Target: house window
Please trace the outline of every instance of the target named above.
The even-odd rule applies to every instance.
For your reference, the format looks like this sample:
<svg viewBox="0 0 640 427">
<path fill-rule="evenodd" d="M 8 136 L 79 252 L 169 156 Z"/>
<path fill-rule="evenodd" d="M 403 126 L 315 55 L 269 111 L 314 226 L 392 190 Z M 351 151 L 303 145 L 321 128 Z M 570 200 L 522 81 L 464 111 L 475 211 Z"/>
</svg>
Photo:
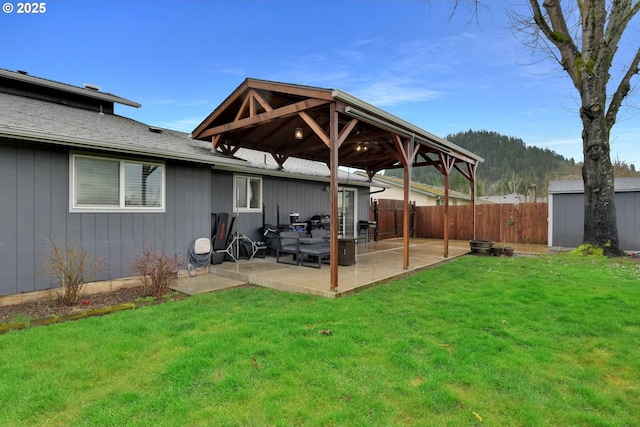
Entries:
<svg viewBox="0 0 640 427">
<path fill-rule="evenodd" d="M 436 205 L 439 206 L 444 206 L 445 200 L 443 199 L 437 199 L 436 201 Z M 451 206 L 456 206 L 458 202 L 457 201 L 456 199 L 450 199 L 449 204 Z"/>
<path fill-rule="evenodd" d="M 235 196 L 234 201 L 234 211 L 260 211 L 262 203 L 262 178 L 237 175 L 234 178 L 234 192 Z"/>
<path fill-rule="evenodd" d="M 141 211 L 164 212 L 165 190 L 165 164 L 73 154 L 71 164 L 71 211 L 93 211 L 97 212 L 114 211 Z"/>
</svg>

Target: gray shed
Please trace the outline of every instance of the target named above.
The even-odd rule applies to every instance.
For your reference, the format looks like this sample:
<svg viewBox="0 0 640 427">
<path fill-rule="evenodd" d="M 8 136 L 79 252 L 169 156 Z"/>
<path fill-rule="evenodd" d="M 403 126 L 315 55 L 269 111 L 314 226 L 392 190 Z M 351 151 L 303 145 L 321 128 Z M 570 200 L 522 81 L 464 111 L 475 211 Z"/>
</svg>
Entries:
<svg viewBox="0 0 640 427">
<path fill-rule="evenodd" d="M 562 181 L 550 181 L 548 190 L 549 198 L 549 217 L 548 238 L 549 246 L 574 248 L 582 244 L 584 219 L 584 188 L 582 180 L 566 180 Z M 640 251 L 640 218 L 638 214 L 640 210 L 640 178 L 616 178 L 615 183 L 617 224 L 619 237 L 619 245 L 621 249 L 629 251 Z"/>
</svg>

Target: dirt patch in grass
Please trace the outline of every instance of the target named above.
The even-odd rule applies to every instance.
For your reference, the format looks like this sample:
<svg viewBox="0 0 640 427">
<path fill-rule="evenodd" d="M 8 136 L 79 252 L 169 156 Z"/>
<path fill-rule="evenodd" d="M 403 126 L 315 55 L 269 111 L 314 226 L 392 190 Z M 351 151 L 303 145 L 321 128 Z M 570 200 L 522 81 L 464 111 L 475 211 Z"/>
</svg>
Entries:
<svg viewBox="0 0 640 427">
<path fill-rule="evenodd" d="M 87 312 L 93 310 L 119 306 L 123 304 L 132 303 L 137 306 L 155 303 L 159 303 L 173 299 L 182 299 L 187 297 L 187 295 L 178 293 L 171 294 L 167 297 L 161 298 L 154 300 L 146 296 L 145 290 L 142 286 L 122 288 L 108 292 L 87 295 L 80 299 L 78 304 L 71 306 L 65 306 L 58 303 L 54 298 L 38 301 L 32 301 L 0 307 L 0 323 L 7 323 L 20 322 L 29 323 L 35 320 L 53 317 L 61 317 L 72 314 Z"/>
</svg>

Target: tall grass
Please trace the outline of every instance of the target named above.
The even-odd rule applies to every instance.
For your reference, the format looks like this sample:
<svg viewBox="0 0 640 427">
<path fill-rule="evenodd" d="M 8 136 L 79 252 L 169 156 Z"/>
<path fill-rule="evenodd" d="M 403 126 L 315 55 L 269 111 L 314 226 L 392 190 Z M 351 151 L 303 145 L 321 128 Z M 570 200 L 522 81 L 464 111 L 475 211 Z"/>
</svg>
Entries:
<svg viewBox="0 0 640 427">
<path fill-rule="evenodd" d="M 633 262 L 559 255 L 534 258 L 466 257 L 429 271 L 336 300 L 250 288 L 237 289 L 98 318 L 7 333 L 0 337 L 0 425 L 23 426 L 64 425 L 197 426 L 380 426 L 403 425 L 438 426 L 544 426 L 575 425 L 602 426 L 636 425 L 640 424 L 640 268 Z"/>
</svg>

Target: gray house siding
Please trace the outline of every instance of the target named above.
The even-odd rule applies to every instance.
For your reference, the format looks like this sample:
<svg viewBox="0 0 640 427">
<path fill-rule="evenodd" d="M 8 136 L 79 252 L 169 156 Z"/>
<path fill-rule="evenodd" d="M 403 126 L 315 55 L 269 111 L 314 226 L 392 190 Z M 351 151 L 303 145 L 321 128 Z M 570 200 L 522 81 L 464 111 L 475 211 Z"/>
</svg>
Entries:
<svg viewBox="0 0 640 427">
<path fill-rule="evenodd" d="M 584 229 L 584 203 L 583 186 L 581 181 L 555 181 L 550 183 L 550 201 L 549 206 L 552 223 L 550 231 L 550 242 L 553 246 L 573 248 L 582 244 Z M 636 251 L 640 249 L 640 201 L 640 180 L 632 178 L 616 178 L 615 185 L 616 191 L 615 195 L 617 224 L 619 240 L 619 247 L 624 250 Z"/>
<path fill-rule="evenodd" d="M 265 223 L 276 225 L 278 220 L 277 213 L 279 205 L 280 215 L 279 219 L 281 224 L 288 224 L 290 212 L 300 213 L 300 221 L 305 221 L 315 215 L 330 213 L 329 194 L 325 189 L 328 184 L 323 182 L 307 181 L 297 179 L 266 176 L 262 176 L 263 195 L 263 201 L 265 216 Z M 262 212 L 243 212 L 239 214 L 233 211 L 233 173 L 213 170 L 211 178 L 212 186 L 212 213 L 227 212 L 236 218 L 233 230 L 247 236 L 253 240 L 262 240 L 261 232 L 263 217 Z M 369 219 L 369 187 L 359 187 L 357 191 L 358 197 L 358 218 L 363 219 Z M 260 177 L 260 175 L 241 173 L 241 175 L 255 176 Z"/>
<path fill-rule="evenodd" d="M 135 275 L 130 265 L 145 247 L 165 248 L 165 254 L 185 257 L 189 246 L 196 238 L 210 235 L 211 184 L 209 167 L 183 163 L 166 162 L 166 213 L 69 213 L 69 150 L 24 142 L 2 140 L 0 144 L 0 192 L 3 196 L 3 202 L 0 206 L 0 295 L 39 290 L 58 286 L 54 278 L 44 273 L 44 260 L 49 252 L 49 238 L 60 244 L 79 244 L 91 256 L 104 261 L 104 269 L 98 274 L 97 281 Z"/>
</svg>

